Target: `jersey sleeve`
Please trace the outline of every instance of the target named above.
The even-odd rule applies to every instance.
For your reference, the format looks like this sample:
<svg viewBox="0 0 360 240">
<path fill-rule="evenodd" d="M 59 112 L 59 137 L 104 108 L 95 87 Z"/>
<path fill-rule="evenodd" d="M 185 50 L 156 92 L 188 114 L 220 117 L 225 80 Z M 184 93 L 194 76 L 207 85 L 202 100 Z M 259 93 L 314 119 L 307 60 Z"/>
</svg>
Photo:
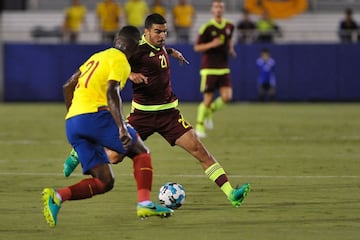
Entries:
<svg viewBox="0 0 360 240">
<path fill-rule="evenodd" d="M 114 80 L 119 82 L 120 84 L 120 88 L 122 89 L 125 85 L 131 70 L 130 71 L 130 66 L 125 56 L 126 55 L 122 55 L 116 58 L 112 58 L 110 64 L 110 69 L 111 69 L 109 73 L 108 80 Z"/>
</svg>

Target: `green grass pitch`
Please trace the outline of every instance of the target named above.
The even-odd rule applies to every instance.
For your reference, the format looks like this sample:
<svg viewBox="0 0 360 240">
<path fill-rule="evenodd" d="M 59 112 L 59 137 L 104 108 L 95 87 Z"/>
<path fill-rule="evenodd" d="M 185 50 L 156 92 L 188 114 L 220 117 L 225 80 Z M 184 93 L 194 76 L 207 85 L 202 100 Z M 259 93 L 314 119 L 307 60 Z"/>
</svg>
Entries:
<svg viewBox="0 0 360 240">
<path fill-rule="evenodd" d="M 42 212 L 41 192 L 44 187 L 61 187 L 73 184 L 82 178 L 80 167 L 69 179 L 62 176 L 63 162 L 70 150 L 65 134 L 64 123 L 65 106 L 60 103 L 7 103 L 0 106 L 0 239 L 69 240 L 109 239 L 146 240 L 169 239 L 226 240 L 240 239 L 263 240 L 340 240 L 359 239 L 360 233 L 360 103 L 292 103 L 278 104 L 233 103 L 214 116 L 215 127 L 203 141 L 209 150 L 225 168 L 233 185 L 249 182 L 253 189 L 239 209 L 233 208 L 224 195 L 204 174 L 198 162 L 183 150 L 177 147 L 171 147 L 157 134 L 146 141 L 152 152 L 154 170 L 153 199 L 157 199 L 157 191 L 164 182 L 176 181 L 184 185 L 187 195 L 184 205 L 176 211 L 174 216 L 168 219 L 152 218 L 143 221 L 136 218 L 136 189 L 132 174 L 132 164 L 128 158 L 122 164 L 114 165 L 116 179 L 115 188 L 111 192 L 87 200 L 65 202 L 59 214 L 57 227 L 51 230 L 45 222 Z M 182 103 L 180 107 L 184 117 L 194 125 L 197 103 Z M 130 110 L 127 102 L 125 110 Z"/>
</svg>

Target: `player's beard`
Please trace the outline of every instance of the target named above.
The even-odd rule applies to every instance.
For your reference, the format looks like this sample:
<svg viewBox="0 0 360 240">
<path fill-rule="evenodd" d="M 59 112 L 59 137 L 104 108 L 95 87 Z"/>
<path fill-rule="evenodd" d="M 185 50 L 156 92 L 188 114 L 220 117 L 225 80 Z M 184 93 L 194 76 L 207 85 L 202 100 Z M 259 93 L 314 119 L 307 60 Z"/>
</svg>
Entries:
<svg viewBox="0 0 360 240">
<path fill-rule="evenodd" d="M 150 43 L 156 47 L 160 48 L 164 46 L 165 44 L 165 39 L 159 40 L 157 40 L 153 38 L 152 37 L 150 34 L 149 39 L 150 40 L 149 43 Z"/>
<path fill-rule="evenodd" d="M 160 40 L 156 42 L 156 47 L 160 48 L 164 46 L 165 44 L 165 39 L 161 40 Z"/>
</svg>

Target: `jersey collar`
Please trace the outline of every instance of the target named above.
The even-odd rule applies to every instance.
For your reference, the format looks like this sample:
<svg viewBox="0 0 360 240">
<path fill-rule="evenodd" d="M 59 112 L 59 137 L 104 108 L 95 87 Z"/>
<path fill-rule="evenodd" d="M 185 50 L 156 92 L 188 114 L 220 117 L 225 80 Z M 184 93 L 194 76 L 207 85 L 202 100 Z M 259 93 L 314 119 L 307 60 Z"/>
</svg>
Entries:
<svg viewBox="0 0 360 240">
<path fill-rule="evenodd" d="M 145 35 L 145 33 L 142 37 L 140 44 L 141 45 L 145 44 L 149 45 L 149 46 L 157 51 L 159 51 L 162 49 L 151 44 L 146 40 Z"/>
<path fill-rule="evenodd" d="M 214 19 L 211 20 L 212 23 L 215 27 L 220 28 L 224 28 L 226 24 L 226 21 L 223 17 L 221 20 L 221 23 L 219 23 Z"/>
</svg>

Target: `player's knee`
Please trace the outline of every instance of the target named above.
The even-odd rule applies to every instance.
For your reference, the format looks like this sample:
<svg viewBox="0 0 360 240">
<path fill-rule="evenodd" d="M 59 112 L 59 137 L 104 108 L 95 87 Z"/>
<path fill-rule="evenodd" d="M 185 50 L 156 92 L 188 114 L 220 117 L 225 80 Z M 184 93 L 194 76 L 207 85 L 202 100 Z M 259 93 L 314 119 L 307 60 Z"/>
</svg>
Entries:
<svg viewBox="0 0 360 240">
<path fill-rule="evenodd" d="M 138 137 L 137 142 L 130 148 L 126 154 L 129 157 L 133 159 L 139 155 L 146 154 L 150 155 L 150 151 L 141 139 L 142 138 Z"/>
<path fill-rule="evenodd" d="M 126 155 L 118 153 L 114 151 L 107 149 L 106 150 L 106 151 L 108 158 L 110 162 L 110 163 L 115 164 L 119 163 L 120 161 L 121 163 L 125 156 Z"/>
<path fill-rule="evenodd" d="M 95 177 L 94 179 L 93 177 L 93 182 L 90 182 L 89 185 L 90 190 L 92 195 L 103 194 L 109 191 L 113 188 L 114 184 L 114 178 L 110 177 L 111 178 L 103 178 Z"/>
<path fill-rule="evenodd" d="M 104 193 L 109 191 L 113 189 L 115 180 L 113 177 L 108 177 L 110 178 L 105 178 L 107 179 L 103 180 L 104 188 L 103 187 Z"/>
<path fill-rule="evenodd" d="M 222 100 L 225 104 L 230 102 L 231 100 L 232 102 L 232 95 L 224 95 L 226 96 L 222 96 Z"/>
</svg>

